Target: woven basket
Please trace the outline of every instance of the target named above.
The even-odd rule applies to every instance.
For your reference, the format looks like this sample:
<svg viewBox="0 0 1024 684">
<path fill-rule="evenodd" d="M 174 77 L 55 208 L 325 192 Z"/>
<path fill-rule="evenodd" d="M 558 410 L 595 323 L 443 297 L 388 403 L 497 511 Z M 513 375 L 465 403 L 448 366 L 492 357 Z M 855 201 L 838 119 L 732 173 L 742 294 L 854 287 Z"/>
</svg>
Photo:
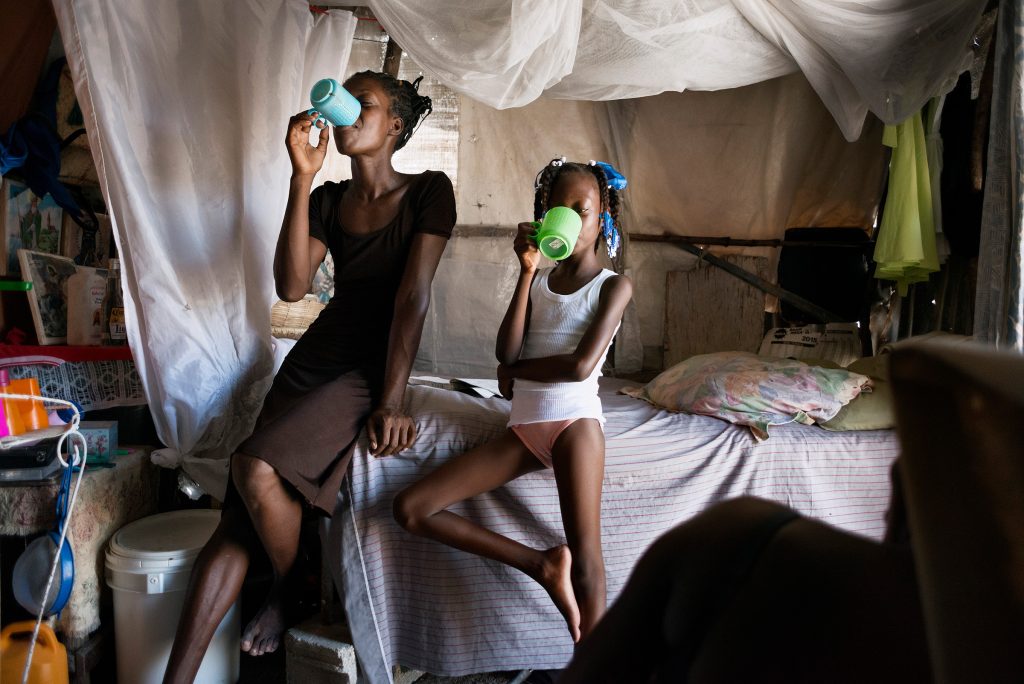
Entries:
<svg viewBox="0 0 1024 684">
<path fill-rule="evenodd" d="M 271 312 L 271 332 L 274 337 L 283 338 L 298 339 L 302 335 L 323 309 L 325 305 L 319 301 L 314 295 L 306 295 L 303 299 L 293 302 L 278 301 L 273 306 Z"/>
</svg>

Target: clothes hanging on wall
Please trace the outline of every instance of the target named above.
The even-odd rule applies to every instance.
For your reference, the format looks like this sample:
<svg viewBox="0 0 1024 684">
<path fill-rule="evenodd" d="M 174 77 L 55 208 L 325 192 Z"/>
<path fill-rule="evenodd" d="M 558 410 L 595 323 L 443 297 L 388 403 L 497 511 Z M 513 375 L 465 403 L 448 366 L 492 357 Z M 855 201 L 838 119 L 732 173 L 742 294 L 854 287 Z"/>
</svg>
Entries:
<svg viewBox="0 0 1024 684">
<path fill-rule="evenodd" d="M 896 281 L 900 296 L 905 296 L 910 283 L 926 281 L 931 273 L 939 270 L 936 242 L 931 176 L 922 113 L 918 112 L 896 126 L 886 126 L 882 143 L 893 149 L 886 203 L 877 237 L 874 258 L 877 264 L 875 274 L 877 278 Z"/>
</svg>

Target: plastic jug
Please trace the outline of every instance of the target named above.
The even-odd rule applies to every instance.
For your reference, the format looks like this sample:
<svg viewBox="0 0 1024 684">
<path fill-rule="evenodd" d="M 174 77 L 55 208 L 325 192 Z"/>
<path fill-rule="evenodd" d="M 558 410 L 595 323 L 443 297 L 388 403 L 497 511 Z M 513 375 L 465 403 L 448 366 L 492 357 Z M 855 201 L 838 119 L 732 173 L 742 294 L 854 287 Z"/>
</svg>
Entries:
<svg viewBox="0 0 1024 684">
<path fill-rule="evenodd" d="M 357 120 L 361 112 L 361 106 L 358 100 L 353 96 L 336 79 L 326 78 L 318 81 L 311 90 L 310 99 L 313 108 L 309 110 L 308 114 L 319 114 L 313 124 L 328 122 L 335 126 L 350 126 Z"/>
<path fill-rule="evenodd" d="M 52 628 L 43 622 L 40 627 L 30 667 L 28 680 L 29 684 L 68 684 L 69 680 L 68 666 L 66 649 L 58 640 Z M 34 625 L 34 621 L 23 621 L 9 624 L 0 634 L 0 682 L 21 683 Z"/>
<path fill-rule="evenodd" d="M 533 236 L 541 253 L 545 256 L 556 261 L 564 259 L 571 255 L 582 227 L 582 220 L 577 212 L 567 207 L 557 206 L 549 209 L 543 218 L 541 222 L 533 222 L 537 229 Z"/>
</svg>

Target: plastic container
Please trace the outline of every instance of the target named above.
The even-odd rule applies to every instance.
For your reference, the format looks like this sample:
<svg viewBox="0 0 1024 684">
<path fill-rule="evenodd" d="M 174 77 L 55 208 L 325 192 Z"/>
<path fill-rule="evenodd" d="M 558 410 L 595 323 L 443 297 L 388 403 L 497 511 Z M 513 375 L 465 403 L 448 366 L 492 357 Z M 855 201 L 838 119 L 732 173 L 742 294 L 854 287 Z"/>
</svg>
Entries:
<svg viewBox="0 0 1024 684">
<path fill-rule="evenodd" d="M 40 627 L 32 657 L 28 680 L 29 684 L 68 684 L 69 678 L 66 648 L 60 643 L 51 627 L 44 623 Z M 0 634 L 0 682 L 20 683 L 35 623 L 31 620 L 8 624 Z"/>
<path fill-rule="evenodd" d="M 4 420 L 0 430 L 0 437 L 20 435 L 25 432 L 25 428 L 20 409 L 15 400 L 0 397 L 0 416 Z M 0 368 L 0 394 L 12 394 L 16 393 L 10 383 L 8 370 Z"/>
<path fill-rule="evenodd" d="M 38 400 L 13 400 L 13 403 L 20 411 L 25 431 L 45 429 L 49 424 L 48 416 L 42 399 Z M 15 394 L 29 395 L 41 397 L 40 385 L 37 378 L 31 377 L 10 381 L 10 391 Z"/>
<path fill-rule="evenodd" d="M 106 556 L 106 582 L 113 589 L 114 623 L 119 684 L 161 684 L 182 609 L 191 570 L 196 557 L 219 523 L 220 512 L 210 510 L 186 510 L 159 514 L 141 519 L 122 528 L 112 537 Z M 238 681 L 240 656 L 240 625 L 239 602 L 235 602 L 217 628 L 195 681 L 207 684 L 230 684 Z"/>
</svg>

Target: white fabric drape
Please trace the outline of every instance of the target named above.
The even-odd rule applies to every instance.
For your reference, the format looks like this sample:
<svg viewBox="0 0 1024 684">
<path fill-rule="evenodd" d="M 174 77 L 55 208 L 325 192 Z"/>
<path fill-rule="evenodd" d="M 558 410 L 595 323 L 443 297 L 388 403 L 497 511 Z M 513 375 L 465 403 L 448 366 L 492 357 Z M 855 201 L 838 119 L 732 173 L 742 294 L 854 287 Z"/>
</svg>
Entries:
<svg viewBox="0 0 1024 684">
<path fill-rule="evenodd" d="M 271 263 L 286 199 L 290 169 L 284 142 L 288 117 L 308 106 L 308 90 L 317 78 L 344 75 L 356 23 L 351 13 L 334 11 L 328 16 L 312 16 L 306 0 L 238 0 L 228 3 L 189 0 L 163 4 L 134 0 L 57 0 L 54 4 L 123 266 L 122 276 L 129 340 L 159 435 L 172 450 L 162 455 L 171 464 L 184 453 L 186 470 L 210 493 L 223 494 L 228 454 L 250 430 L 273 368 L 268 319 L 274 292 Z"/>
<path fill-rule="evenodd" d="M 920 109 L 930 97 L 948 90 L 956 74 L 966 66 L 969 42 L 986 0 L 668 0 L 455 0 L 371 0 L 370 6 L 389 34 L 424 67 L 453 89 L 497 108 L 523 106 L 544 93 L 561 98 L 597 100 L 631 98 L 671 91 L 724 89 L 756 83 L 799 70 L 805 74 L 849 141 L 858 138 L 868 110 L 892 125 Z"/>
</svg>

